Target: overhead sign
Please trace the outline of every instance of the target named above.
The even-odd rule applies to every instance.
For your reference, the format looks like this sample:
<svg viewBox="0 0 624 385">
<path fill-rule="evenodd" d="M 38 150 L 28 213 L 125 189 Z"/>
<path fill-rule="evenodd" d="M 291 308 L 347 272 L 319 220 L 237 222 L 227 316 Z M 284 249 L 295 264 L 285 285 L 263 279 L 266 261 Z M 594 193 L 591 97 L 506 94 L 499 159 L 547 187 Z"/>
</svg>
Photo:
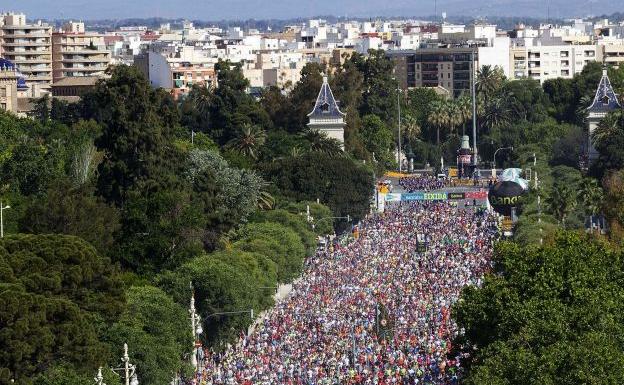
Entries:
<svg viewBox="0 0 624 385">
<path fill-rule="evenodd" d="M 424 201 L 445 200 L 449 199 L 446 192 L 418 192 L 414 193 L 403 193 L 405 194 L 394 193 L 386 194 L 385 199 L 386 202 L 401 201 Z"/>
</svg>

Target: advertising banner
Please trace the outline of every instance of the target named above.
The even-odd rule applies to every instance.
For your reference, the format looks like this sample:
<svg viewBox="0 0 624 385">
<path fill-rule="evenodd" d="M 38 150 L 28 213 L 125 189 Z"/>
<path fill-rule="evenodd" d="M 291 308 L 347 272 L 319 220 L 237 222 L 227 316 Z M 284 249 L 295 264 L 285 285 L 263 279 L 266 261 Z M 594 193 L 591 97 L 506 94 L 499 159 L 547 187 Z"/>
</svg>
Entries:
<svg viewBox="0 0 624 385">
<path fill-rule="evenodd" d="M 462 192 L 452 192 L 448 193 L 448 199 L 453 200 L 460 200 L 465 199 L 466 194 Z"/>
<path fill-rule="evenodd" d="M 465 193 L 465 198 L 468 199 L 486 199 L 488 195 L 488 192 L 486 191 L 470 191 Z"/>
</svg>

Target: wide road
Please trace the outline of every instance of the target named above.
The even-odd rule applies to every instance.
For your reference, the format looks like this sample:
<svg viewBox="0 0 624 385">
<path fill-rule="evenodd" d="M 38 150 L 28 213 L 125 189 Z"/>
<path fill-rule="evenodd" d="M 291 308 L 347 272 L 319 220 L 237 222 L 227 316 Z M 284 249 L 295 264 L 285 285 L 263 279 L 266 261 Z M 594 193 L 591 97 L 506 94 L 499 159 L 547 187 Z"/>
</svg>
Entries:
<svg viewBox="0 0 624 385">
<path fill-rule="evenodd" d="M 385 213 L 373 215 L 362 223 L 359 238 L 344 246 L 337 246 L 333 252 L 322 251 L 307 261 L 303 275 L 293 286 L 293 291 L 268 311 L 252 333 L 226 352 L 207 357 L 205 370 L 199 376 L 207 384 L 454 384 L 462 376 L 461 360 L 451 354 L 452 342 L 458 331 L 449 310 L 466 285 L 479 285 L 483 274 L 489 269 L 491 248 L 494 233 L 488 224 L 496 222 L 493 218 L 452 206 L 446 202 L 423 203 L 389 203 Z M 419 243 L 418 238 L 427 239 L 427 243 Z"/>
</svg>

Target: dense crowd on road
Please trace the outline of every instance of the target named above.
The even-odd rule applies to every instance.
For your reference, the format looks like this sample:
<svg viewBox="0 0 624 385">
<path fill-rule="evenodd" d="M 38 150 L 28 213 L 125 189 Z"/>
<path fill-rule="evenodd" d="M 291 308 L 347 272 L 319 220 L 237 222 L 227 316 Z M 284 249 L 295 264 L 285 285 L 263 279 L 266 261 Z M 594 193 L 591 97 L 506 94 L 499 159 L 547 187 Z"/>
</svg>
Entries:
<svg viewBox="0 0 624 385">
<path fill-rule="evenodd" d="M 276 385 L 371 384 L 386 385 L 457 384 L 462 372 L 460 357 L 451 353 L 451 344 L 458 331 L 449 314 L 451 305 L 457 300 L 463 287 L 467 285 L 480 285 L 484 272 L 490 268 L 491 247 L 496 231 L 496 219 L 490 214 L 455 208 L 444 202 L 391 203 L 384 213 L 372 215 L 360 224 L 360 237 L 345 245 L 336 245 L 332 251 L 323 250 L 307 260 L 303 276 L 293 285 L 293 291 L 264 316 L 251 335 L 242 337 L 238 343 L 223 353 L 205 355 L 205 368 L 198 376 L 198 383 L 209 385 Z"/>
<path fill-rule="evenodd" d="M 417 191 L 428 191 L 440 189 L 446 187 L 447 183 L 446 179 L 438 178 L 434 176 L 425 175 L 423 176 L 413 176 L 403 177 L 399 179 L 399 184 L 402 188 L 411 193 Z"/>
</svg>

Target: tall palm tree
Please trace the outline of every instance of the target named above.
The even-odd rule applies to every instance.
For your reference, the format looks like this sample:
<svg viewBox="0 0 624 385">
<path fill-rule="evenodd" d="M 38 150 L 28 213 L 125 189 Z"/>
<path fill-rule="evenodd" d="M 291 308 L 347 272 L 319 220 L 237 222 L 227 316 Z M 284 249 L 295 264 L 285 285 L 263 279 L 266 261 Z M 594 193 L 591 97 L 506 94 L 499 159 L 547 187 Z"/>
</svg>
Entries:
<svg viewBox="0 0 624 385">
<path fill-rule="evenodd" d="M 265 143 L 266 137 L 266 132 L 258 126 L 254 125 L 244 125 L 236 137 L 229 142 L 227 146 L 242 154 L 250 157 L 254 159 L 257 159 L 260 147 Z"/>
<path fill-rule="evenodd" d="M 572 211 L 576 205 L 575 193 L 569 186 L 562 183 L 555 183 L 547 200 L 547 204 L 549 209 L 561 224 L 565 227 L 565 222 L 567 217 Z"/>
<path fill-rule="evenodd" d="M 316 130 L 307 130 L 301 135 L 310 143 L 310 151 L 317 152 L 323 152 L 329 155 L 335 156 L 340 155 L 343 153 L 341 144 L 336 139 L 330 138 L 323 132 Z"/>
<path fill-rule="evenodd" d="M 457 101 L 458 108 L 460 112 L 462 123 L 462 135 L 465 135 L 466 123 L 472 119 L 472 101 L 470 97 L 466 95 L 462 95 Z"/>
<path fill-rule="evenodd" d="M 492 129 L 501 127 L 510 124 L 512 117 L 512 112 L 509 103 L 509 97 L 504 95 L 500 95 L 493 98 L 486 102 L 482 119 L 482 123 L 491 133 Z"/>
<path fill-rule="evenodd" d="M 486 99 L 486 100 L 493 96 L 501 88 L 504 83 L 505 77 L 503 72 L 501 68 L 497 66 L 485 65 L 478 69 L 477 74 L 477 81 L 475 85 L 478 93 L 482 94 Z"/>
<path fill-rule="evenodd" d="M 439 145 L 440 143 L 440 129 L 447 124 L 448 115 L 445 108 L 445 102 L 437 100 L 432 102 L 428 118 L 428 122 L 433 125 L 436 129 L 436 144 Z"/>
<path fill-rule="evenodd" d="M 419 136 L 421 132 L 421 128 L 417 120 L 410 115 L 406 115 L 401 122 L 402 129 L 406 138 L 407 138 L 409 143 L 412 144 L 417 141 Z"/>
<path fill-rule="evenodd" d="M 457 101 L 455 100 L 450 100 L 446 102 L 446 105 L 447 123 L 449 130 L 449 134 L 452 135 L 456 134 L 456 127 L 463 123 L 463 114 L 461 110 Z"/>
<path fill-rule="evenodd" d="M 603 191 L 596 180 L 591 178 L 585 178 L 581 183 L 578 197 L 581 203 L 584 207 L 585 211 L 589 218 L 590 228 L 591 233 L 593 230 L 593 223 L 594 217 L 601 211 L 604 196 Z"/>
</svg>

